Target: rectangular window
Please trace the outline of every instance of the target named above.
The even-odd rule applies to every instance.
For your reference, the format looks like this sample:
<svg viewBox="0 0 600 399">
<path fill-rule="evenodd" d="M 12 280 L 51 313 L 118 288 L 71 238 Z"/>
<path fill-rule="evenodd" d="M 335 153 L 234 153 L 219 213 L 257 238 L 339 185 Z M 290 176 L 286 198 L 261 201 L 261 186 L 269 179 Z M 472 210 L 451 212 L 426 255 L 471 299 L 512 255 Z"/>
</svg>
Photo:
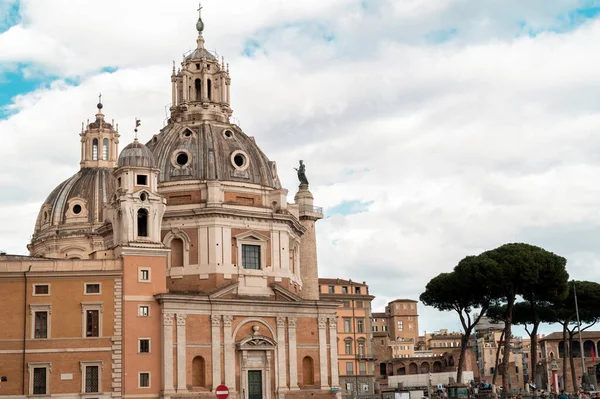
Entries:
<svg viewBox="0 0 600 399">
<path fill-rule="evenodd" d="M 348 287 L 346 286 L 342 286 L 342 293 L 344 294 L 348 294 Z"/>
<path fill-rule="evenodd" d="M 86 310 L 86 337 L 99 337 L 99 310 Z"/>
<path fill-rule="evenodd" d="M 378 330 L 378 326 L 374 325 L 373 327 L 372 325 L 372 330 L 373 332 L 377 332 Z"/>
<path fill-rule="evenodd" d="M 412 331 L 413 327 L 413 323 L 409 323 L 409 329 L 411 329 Z"/>
<path fill-rule="evenodd" d="M 136 181 L 137 185 L 142 186 L 147 186 L 148 178 L 148 176 L 147 175 L 139 174 L 137 175 L 136 176 Z"/>
<path fill-rule="evenodd" d="M 351 362 L 346 362 L 346 375 L 352 375 L 354 374 L 353 367 L 353 363 Z"/>
<path fill-rule="evenodd" d="M 359 374 L 361 375 L 365 375 L 367 374 L 366 369 L 366 362 L 359 362 Z"/>
<path fill-rule="evenodd" d="M 344 318 L 344 333 L 348 333 L 352 332 L 351 327 L 351 320 L 347 318 Z"/>
<path fill-rule="evenodd" d="M 44 311 L 35 311 L 35 333 L 34 337 L 38 339 L 43 338 L 47 338 L 48 328 L 48 312 Z"/>
<path fill-rule="evenodd" d="M 100 284 L 98 283 L 86 283 L 85 286 L 85 293 L 88 294 L 100 294 Z"/>
<path fill-rule="evenodd" d="M 410 307 L 410 309 L 415 309 L 415 304 L 411 304 Z"/>
<path fill-rule="evenodd" d="M 397 322 L 398 330 L 401 331 L 403 330 L 403 322 L 404 321 L 400 320 L 398 321 Z"/>
<path fill-rule="evenodd" d="M 34 295 L 49 295 L 49 285 L 45 284 L 38 284 L 34 285 Z"/>
<path fill-rule="evenodd" d="M 85 366 L 85 393 L 95 393 L 99 392 L 99 366 Z"/>
<path fill-rule="evenodd" d="M 139 281 L 150 281 L 150 270 L 146 268 L 142 269 L 139 269 Z"/>
<path fill-rule="evenodd" d="M 149 315 L 149 306 L 147 305 L 140 305 L 138 309 L 138 315 L 141 317 L 148 317 Z"/>
<path fill-rule="evenodd" d="M 334 287 L 335 286 L 330 286 L 332 285 L 328 286 L 328 293 L 333 293 L 335 292 Z"/>
<path fill-rule="evenodd" d="M 406 310 L 407 308 L 407 304 L 403 304 L 403 309 Z"/>
<path fill-rule="evenodd" d="M 140 372 L 139 375 L 139 387 L 142 388 L 150 387 L 150 373 L 146 372 Z"/>
<path fill-rule="evenodd" d="M 350 301 L 343 301 L 343 307 L 348 308 L 350 308 Z"/>
<path fill-rule="evenodd" d="M 118 185 L 119 189 L 120 188 L 122 184 L 121 177 L 118 177 L 117 181 Z"/>
<path fill-rule="evenodd" d="M 360 333 L 364 333 L 364 320 L 362 319 L 358 319 L 357 322 L 357 332 Z"/>
<path fill-rule="evenodd" d="M 360 287 L 355 287 L 355 294 L 360 294 L 361 292 L 361 291 Z"/>
<path fill-rule="evenodd" d="M 352 353 L 352 342 L 350 341 L 345 341 L 345 354 L 347 355 L 351 355 Z"/>
<path fill-rule="evenodd" d="M 357 301 L 355 301 L 355 307 L 358 308 L 363 308 L 363 301 L 359 300 Z"/>
<path fill-rule="evenodd" d="M 33 395 L 43 395 L 47 394 L 47 367 L 37 367 L 33 369 Z"/>
<path fill-rule="evenodd" d="M 261 253 L 261 247 L 258 245 L 252 245 L 242 244 L 242 264 L 244 269 L 260 270 L 261 261 L 260 257 Z"/>
<path fill-rule="evenodd" d="M 382 330 L 383 332 L 387 332 L 388 331 L 388 327 L 389 326 L 386 325 L 382 326 Z"/>
<path fill-rule="evenodd" d="M 150 340 L 148 339 L 139 339 L 139 353 L 150 353 Z"/>
</svg>

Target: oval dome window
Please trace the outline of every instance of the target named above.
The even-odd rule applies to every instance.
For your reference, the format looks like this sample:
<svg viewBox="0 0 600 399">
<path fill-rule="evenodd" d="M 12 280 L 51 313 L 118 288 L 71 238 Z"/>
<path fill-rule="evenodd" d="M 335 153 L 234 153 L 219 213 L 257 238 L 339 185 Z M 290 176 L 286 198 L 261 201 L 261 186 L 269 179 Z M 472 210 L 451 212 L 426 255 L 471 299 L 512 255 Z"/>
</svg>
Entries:
<svg viewBox="0 0 600 399">
<path fill-rule="evenodd" d="M 179 166 L 183 166 L 187 164 L 189 159 L 187 154 L 184 152 L 182 152 L 178 154 L 176 158 L 176 161 Z"/>
<path fill-rule="evenodd" d="M 81 205 L 77 204 L 73 206 L 73 212 L 74 214 L 78 214 L 81 213 L 82 209 Z"/>
</svg>

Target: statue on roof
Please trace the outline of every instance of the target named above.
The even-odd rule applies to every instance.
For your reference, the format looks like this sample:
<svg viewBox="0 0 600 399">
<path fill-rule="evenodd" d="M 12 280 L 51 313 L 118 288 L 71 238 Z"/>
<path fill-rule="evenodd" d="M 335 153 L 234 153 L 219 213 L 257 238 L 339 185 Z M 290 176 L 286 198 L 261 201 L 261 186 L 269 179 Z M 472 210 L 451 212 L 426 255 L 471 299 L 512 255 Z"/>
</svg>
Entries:
<svg viewBox="0 0 600 399">
<path fill-rule="evenodd" d="M 305 165 L 301 159 L 299 162 L 299 168 L 294 168 L 297 172 L 298 178 L 300 182 L 300 185 L 304 185 L 308 186 L 309 183 L 306 176 L 305 169 Z"/>
</svg>

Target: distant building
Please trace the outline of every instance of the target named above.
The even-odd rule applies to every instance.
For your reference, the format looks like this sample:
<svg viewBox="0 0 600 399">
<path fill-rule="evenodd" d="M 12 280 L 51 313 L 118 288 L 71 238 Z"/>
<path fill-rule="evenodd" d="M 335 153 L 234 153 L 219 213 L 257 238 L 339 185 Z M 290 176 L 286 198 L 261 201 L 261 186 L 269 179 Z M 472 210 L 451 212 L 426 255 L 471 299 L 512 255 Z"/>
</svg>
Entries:
<svg viewBox="0 0 600 399">
<path fill-rule="evenodd" d="M 477 333 L 477 363 L 479 371 L 479 378 L 483 381 L 490 383 L 492 381 L 496 365 L 496 355 L 498 347 L 500 346 L 499 360 L 498 364 L 501 364 L 505 354 L 504 352 L 502 335 L 501 331 L 491 329 L 487 331 L 482 331 Z M 514 336 L 511 340 L 508 367 L 509 387 L 514 389 L 523 388 L 525 384 L 523 373 L 523 347 L 522 338 Z M 501 381 L 501 368 L 497 373 L 497 382 Z"/>
<path fill-rule="evenodd" d="M 554 332 L 540 339 L 540 349 L 541 355 L 538 360 L 539 364 L 537 372 L 536 381 L 539 381 L 541 388 L 549 390 L 552 384 L 552 375 L 553 369 L 557 373 L 559 388 L 569 391 L 573 390 L 570 365 L 568 360 L 566 372 L 563 372 L 564 344 L 562 332 Z M 598 387 L 597 381 L 600 381 L 600 363 L 598 359 L 598 350 L 600 347 L 600 331 L 583 331 L 582 336 L 584 351 L 584 366 L 587 372 L 596 388 Z M 581 366 L 581 352 L 579 338 L 577 333 L 572 345 L 574 360 L 574 369 L 579 386 L 581 380 L 582 369 Z M 566 374 L 566 382 L 564 377 Z"/>
<path fill-rule="evenodd" d="M 375 380 L 373 334 L 371 307 L 371 302 L 374 298 L 369 292 L 368 286 L 364 283 L 358 283 L 351 280 L 324 278 L 319 278 L 320 299 L 329 302 L 339 300 L 340 304 L 336 312 L 337 317 L 338 359 L 339 381 L 343 397 L 350 398 L 371 395 L 375 393 Z"/>
</svg>

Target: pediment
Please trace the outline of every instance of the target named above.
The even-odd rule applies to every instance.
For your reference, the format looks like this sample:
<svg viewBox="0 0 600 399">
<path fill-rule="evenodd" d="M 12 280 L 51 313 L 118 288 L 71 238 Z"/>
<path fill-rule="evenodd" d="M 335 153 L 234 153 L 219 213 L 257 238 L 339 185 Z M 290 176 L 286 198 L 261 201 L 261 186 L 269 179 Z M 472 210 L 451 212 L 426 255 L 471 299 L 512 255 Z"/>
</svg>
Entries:
<svg viewBox="0 0 600 399">
<path fill-rule="evenodd" d="M 256 334 L 247 337 L 238 342 L 236 345 L 240 350 L 274 350 L 276 346 L 276 342 L 270 338 L 262 335 Z"/>
<path fill-rule="evenodd" d="M 209 298 L 212 299 L 223 298 L 237 290 L 237 288 L 239 284 L 239 282 L 234 282 L 232 283 L 221 287 L 209 294 Z"/>
<path fill-rule="evenodd" d="M 241 240 L 252 240 L 264 242 L 269 240 L 269 237 L 267 237 L 262 234 L 255 231 L 248 231 L 234 236 L 236 239 Z"/>
<path fill-rule="evenodd" d="M 275 293 L 277 299 L 286 300 L 290 302 L 299 302 L 303 300 L 301 297 L 290 291 L 286 289 L 280 285 L 276 283 L 273 283 L 269 285 L 270 287 Z"/>
</svg>

